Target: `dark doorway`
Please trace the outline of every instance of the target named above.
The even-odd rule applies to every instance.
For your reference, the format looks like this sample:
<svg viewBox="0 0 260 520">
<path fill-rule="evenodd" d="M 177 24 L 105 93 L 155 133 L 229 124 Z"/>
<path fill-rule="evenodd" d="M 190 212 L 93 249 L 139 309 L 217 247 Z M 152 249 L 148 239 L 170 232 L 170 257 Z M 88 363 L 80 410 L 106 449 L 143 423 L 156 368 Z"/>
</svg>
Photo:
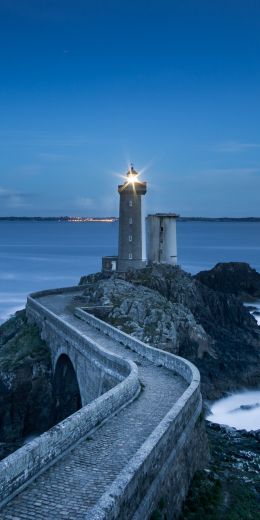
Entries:
<svg viewBox="0 0 260 520">
<path fill-rule="evenodd" d="M 77 377 L 73 366 L 68 356 L 62 353 L 57 362 L 54 377 L 54 423 L 61 421 L 81 408 L 82 404 Z"/>
</svg>

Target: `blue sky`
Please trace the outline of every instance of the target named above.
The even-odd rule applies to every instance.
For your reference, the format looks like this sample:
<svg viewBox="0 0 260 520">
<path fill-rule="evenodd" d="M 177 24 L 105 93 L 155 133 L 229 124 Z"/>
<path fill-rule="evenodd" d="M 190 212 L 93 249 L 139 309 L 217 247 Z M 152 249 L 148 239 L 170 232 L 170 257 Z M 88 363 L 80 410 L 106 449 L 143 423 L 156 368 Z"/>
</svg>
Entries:
<svg viewBox="0 0 260 520">
<path fill-rule="evenodd" d="M 147 211 L 176 211 L 183 215 L 228 216 L 260 216 L 260 3 L 256 0 L 219 0 L 215 2 L 199 0 L 131 0 L 0 0 L 0 215 L 113 215 L 118 213 L 117 174 L 124 173 L 131 160 L 137 169 L 144 169 L 143 178 L 149 182 L 146 204 Z"/>
</svg>

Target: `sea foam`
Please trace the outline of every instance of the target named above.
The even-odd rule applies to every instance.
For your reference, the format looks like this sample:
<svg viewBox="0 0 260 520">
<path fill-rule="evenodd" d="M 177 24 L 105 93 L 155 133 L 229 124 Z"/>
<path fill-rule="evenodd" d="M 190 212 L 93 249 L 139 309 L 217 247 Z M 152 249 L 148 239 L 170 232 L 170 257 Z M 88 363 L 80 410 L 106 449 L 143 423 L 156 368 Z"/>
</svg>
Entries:
<svg viewBox="0 0 260 520">
<path fill-rule="evenodd" d="M 227 425 L 239 429 L 244 429 L 248 431 L 253 430 L 260 430 L 260 390 L 251 391 L 246 391 L 234 394 L 228 397 L 219 400 L 214 403 L 211 408 L 211 413 L 205 418 L 208 420 L 215 423 Z"/>
</svg>

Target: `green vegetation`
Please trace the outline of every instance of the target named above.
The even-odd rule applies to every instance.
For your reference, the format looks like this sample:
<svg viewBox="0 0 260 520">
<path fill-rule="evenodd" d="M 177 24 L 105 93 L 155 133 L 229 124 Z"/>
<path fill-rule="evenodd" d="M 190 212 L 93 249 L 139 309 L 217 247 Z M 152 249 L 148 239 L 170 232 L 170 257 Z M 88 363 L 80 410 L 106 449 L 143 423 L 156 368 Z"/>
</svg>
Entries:
<svg viewBox="0 0 260 520">
<path fill-rule="evenodd" d="M 210 423 L 206 423 L 206 427 L 211 450 L 211 457 L 208 469 L 197 471 L 194 476 L 179 520 L 260 520 L 260 498 L 259 491 L 260 487 L 259 464 L 259 441 L 257 435 L 226 429 Z M 149 520 L 171 520 L 172 516 L 167 514 L 164 500 L 161 499 Z M 203 418 L 202 413 L 199 420 Z"/>
<path fill-rule="evenodd" d="M 5 322 L 0 326 L 0 347 L 5 344 L 8 340 L 12 338 L 26 322 L 26 315 L 25 310 L 21 310 L 23 311 L 17 311 L 15 315 Z"/>
<path fill-rule="evenodd" d="M 181 520 L 260 520 L 259 493 L 260 478 L 259 473 L 259 446 L 257 437 L 241 432 L 228 431 L 218 426 L 206 423 L 206 426 L 210 444 L 211 458 L 209 469 L 197 472 L 194 477 L 185 503 Z"/>
<path fill-rule="evenodd" d="M 146 324 L 144 327 L 144 336 L 149 338 L 153 339 L 156 334 L 157 328 L 158 326 L 156 322 L 152 322 L 154 323 Z"/>
<path fill-rule="evenodd" d="M 50 355 L 45 343 L 40 337 L 38 329 L 35 325 L 29 324 L 26 318 L 25 311 L 21 311 L 14 317 L 9 320 L 0 327 L 0 337 L 2 341 L 0 351 L 0 371 L 11 371 L 20 367 L 24 363 L 25 358 L 31 362 L 44 360 L 50 357 Z"/>
<path fill-rule="evenodd" d="M 115 327 L 120 328 L 118 327 L 122 328 L 123 331 L 128 334 L 132 334 L 135 330 L 135 328 L 130 324 L 127 321 L 126 322 L 124 317 L 120 317 L 116 318 L 112 317 L 109 317 L 109 319 L 108 323 Z"/>
<path fill-rule="evenodd" d="M 230 502 L 226 514 L 226 520 L 260 520 L 260 505 L 257 499 L 256 495 L 246 488 L 242 483 L 235 479 L 235 480 L 230 482 L 230 494 L 229 498 Z"/>
<path fill-rule="evenodd" d="M 152 513 L 150 520 L 167 520 L 167 517 L 165 513 L 164 514 L 165 503 L 165 499 L 162 497 L 159 501 L 157 509 Z"/>
<path fill-rule="evenodd" d="M 182 520 L 199 520 L 203 519 L 212 520 L 260 520 L 259 502 L 255 494 L 246 487 L 242 482 L 235 478 L 231 480 L 221 479 L 215 474 L 207 474 L 204 470 L 196 473 L 191 486 L 190 491 L 185 504 L 183 512 Z"/>
<path fill-rule="evenodd" d="M 213 474 L 208 474 L 203 471 L 200 471 L 195 474 L 190 491 L 185 504 L 183 513 L 182 520 L 199 520 L 203 519 L 212 520 L 219 520 L 222 518 L 219 514 L 221 499 L 221 482 L 219 478 Z"/>
</svg>

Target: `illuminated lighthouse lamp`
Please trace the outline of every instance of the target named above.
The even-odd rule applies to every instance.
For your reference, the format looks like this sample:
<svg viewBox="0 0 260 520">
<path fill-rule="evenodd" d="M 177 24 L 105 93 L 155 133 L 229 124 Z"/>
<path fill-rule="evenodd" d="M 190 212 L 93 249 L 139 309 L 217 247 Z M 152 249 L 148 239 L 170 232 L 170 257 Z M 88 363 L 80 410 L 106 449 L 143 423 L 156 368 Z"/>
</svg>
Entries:
<svg viewBox="0 0 260 520">
<path fill-rule="evenodd" d="M 141 172 L 137 172 L 131 163 L 125 176 L 120 176 L 124 180 L 118 187 L 118 191 L 120 199 L 119 210 L 119 226 L 118 249 L 118 255 L 111 257 L 103 257 L 102 262 L 102 271 L 105 273 L 111 273 L 111 271 L 127 272 L 130 269 L 138 269 L 143 268 L 146 264 L 145 254 L 144 223 L 142 216 L 142 196 L 146 194 L 147 188 L 147 184 L 139 179 Z"/>
</svg>

